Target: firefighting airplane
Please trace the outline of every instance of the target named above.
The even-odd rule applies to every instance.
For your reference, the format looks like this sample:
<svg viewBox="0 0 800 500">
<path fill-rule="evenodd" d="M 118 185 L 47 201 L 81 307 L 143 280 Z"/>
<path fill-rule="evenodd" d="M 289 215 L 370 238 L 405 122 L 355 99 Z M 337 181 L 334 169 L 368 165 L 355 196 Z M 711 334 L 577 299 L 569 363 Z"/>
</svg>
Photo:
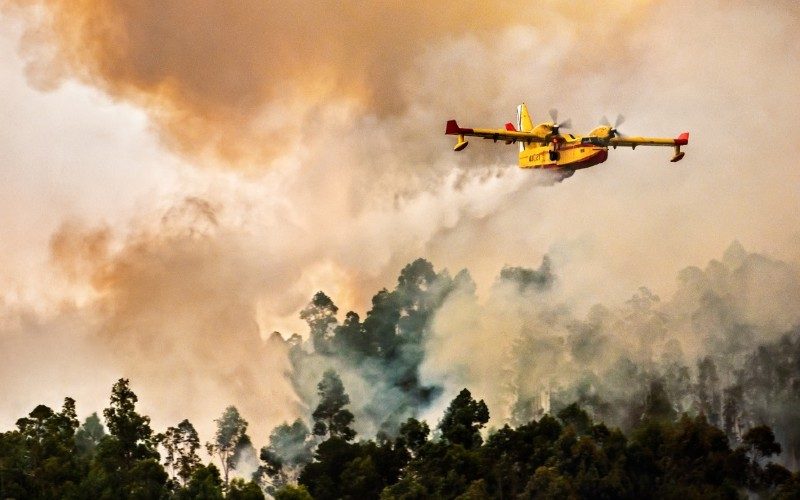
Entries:
<svg viewBox="0 0 800 500">
<path fill-rule="evenodd" d="M 586 137 L 560 133 L 560 128 L 570 128 L 569 121 L 557 124 L 557 110 L 550 110 L 552 121 L 534 125 L 525 103 L 517 107 L 517 124 L 506 123 L 505 129 L 483 129 L 461 128 L 454 119 L 447 122 L 445 134 L 458 136 L 454 151 L 462 151 L 468 144 L 466 136 L 480 137 L 494 141 L 503 140 L 506 144 L 519 143 L 519 168 L 545 169 L 559 173 L 562 179 L 571 176 L 576 170 L 590 167 L 605 162 L 608 156 L 608 147 L 630 147 L 634 149 L 638 146 L 674 146 L 674 155 L 670 161 L 675 162 L 679 161 L 686 155 L 679 148 L 688 144 L 689 132 L 684 132 L 674 139 L 666 138 L 638 137 L 623 136 L 616 129 L 623 120 L 621 114 L 613 126 L 604 118 L 603 125 L 596 127 Z"/>
</svg>

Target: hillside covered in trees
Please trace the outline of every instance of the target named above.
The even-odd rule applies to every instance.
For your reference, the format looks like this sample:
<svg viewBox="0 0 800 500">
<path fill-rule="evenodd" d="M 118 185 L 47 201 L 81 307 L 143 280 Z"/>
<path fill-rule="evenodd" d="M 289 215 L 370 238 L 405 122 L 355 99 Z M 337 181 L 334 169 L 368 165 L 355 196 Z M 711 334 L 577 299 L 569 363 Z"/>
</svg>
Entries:
<svg viewBox="0 0 800 500">
<path fill-rule="evenodd" d="M 288 354 L 291 370 L 286 373 L 301 403 L 300 418 L 276 426 L 268 436 L 248 434 L 248 419 L 234 405 L 223 409 L 210 440 L 202 440 L 188 418 L 165 429 L 153 429 L 149 418 L 136 410 L 137 398 L 127 378 L 114 384 L 108 407 L 79 423 L 75 401 L 67 397 L 61 410 L 39 405 L 0 436 L 0 495 L 4 498 L 301 498 L 735 498 L 752 493 L 767 498 L 796 498 L 800 493 L 800 310 L 800 278 L 794 267 L 733 245 L 719 261 L 680 271 L 676 294 L 664 301 L 644 287 L 622 306 L 596 304 L 583 316 L 559 298 L 557 268 L 547 255 L 538 268 L 505 267 L 488 293 L 480 298 L 466 269 L 452 276 L 421 258 L 402 268 L 395 287 L 378 291 L 364 317 L 351 310 L 341 318 L 333 299 L 320 290 L 299 314 L 309 327 L 305 336 L 273 334 L 264 344 Z"/>
<path fill-rule="evenodd" d="M 103 412 L 105 426 L 95 413 L 79 425 L 74 400 L 66 398 L 60 412 L 40 404 L 16 423 L 16 429 L 0 434 L 0 494 L 5 498 L 212 498 L 256 499 L 271 495 L 278 499 L 395 498 L 736 498 L 752 492 L 766 498 L 796 498 L 800 493 L 800 476 L 771 461 L 782 450 L 768 426 L 753 427 L 744 434 L 741 445 L 732 449 L 724 432 L 710 424 L 704 415 L 677 417 L 660 383 L 651 385 L 640 423 L 627 435 L 594 420 L 576 404 L 514 428 L 509 425 L 484 433 L 490 414 L 484 400 L 476 400 L 466 388 L 454 398 L 433 430 L 428 423 L 410 417 L 390 435 L 383 433 L 372 439 L 356 440 L 349 398 L 336 372 L 327 371 L 318 385 L 319 403 L 314 412 L 312 430 L 301 420 L 275 428 L 259 455 L 260 466 L 251 478 L 233 477 L 245 456 L 256 452 L 247 433 L 247 422 L 230 406 L 217 421 L 217 434 L 205 445 L 212 461 L 200 457 L 201 444 L 192 424 L 187 419 L 159 434 L 150 427 L 150 419 L 136 411 L 137 397 L 125 378 L 113 386 L 109 405 Z"/>
</svg>

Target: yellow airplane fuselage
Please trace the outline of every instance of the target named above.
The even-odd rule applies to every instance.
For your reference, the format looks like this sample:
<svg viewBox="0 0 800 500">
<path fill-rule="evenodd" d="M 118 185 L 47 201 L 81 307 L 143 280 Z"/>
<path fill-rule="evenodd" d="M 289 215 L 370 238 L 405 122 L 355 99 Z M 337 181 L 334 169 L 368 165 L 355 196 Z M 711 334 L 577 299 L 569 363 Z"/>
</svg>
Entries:
<svg viewBox="0 0 800 500">
<path fill-rule="evenodd" d="M 593 144 L 590 138 L 583 138 L 569 134 L 563 137 L 564 141 L 545 145 L 535 144 L 528 144 L 519 152 L 519 168 L 565 170 L 576 170 L 590 167 L 606 161 L 608 154 L 607 147 L 599 144 Z"/>
</svg>

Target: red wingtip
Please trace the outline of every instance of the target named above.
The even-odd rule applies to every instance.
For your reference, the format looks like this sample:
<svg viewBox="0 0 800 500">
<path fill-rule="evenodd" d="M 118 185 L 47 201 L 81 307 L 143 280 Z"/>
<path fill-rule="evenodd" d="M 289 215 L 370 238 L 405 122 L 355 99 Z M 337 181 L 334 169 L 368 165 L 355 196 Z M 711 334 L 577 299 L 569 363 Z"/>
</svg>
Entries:
<svg viewBox="0 0 800 500">
<path fill-rule="evenodd" d="M 510 123 L 506 123 L 505 126 L 506 130 L 509 131 L 515 132 L 516 130 L 516 129 L 513 124 L 509 122 Z"/>
<path fill-rule="evenodd" d="M 675 139 L 675 144 L 678 145 L 687 145 L 688 143 L 689 136 L 689 132 L 685 132 L 681 134 Z"/>
<path fill-rule="evenodd" d="M 446 129 L 445 134 L 448 135 L 456 135 L 460 134 L 460 130 L 461 130 L 456 121 L 457 120 L 448 120 L 446 125 Z"/>
</svg>

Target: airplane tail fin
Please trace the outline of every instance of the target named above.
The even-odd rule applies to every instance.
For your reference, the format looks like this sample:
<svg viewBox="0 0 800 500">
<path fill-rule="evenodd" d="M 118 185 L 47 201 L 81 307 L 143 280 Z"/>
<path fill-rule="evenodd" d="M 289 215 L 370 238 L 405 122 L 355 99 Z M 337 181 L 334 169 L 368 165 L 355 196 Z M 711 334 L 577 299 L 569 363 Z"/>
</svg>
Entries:
<svg viewBox="0 0 800 500">
<path fill-rule="evenodd" d="M 532 119 L 528 111 L 526 104 L 523 103 L 517 106 L 517 130 L 521 132 L 530 132 L 533 128 L 533 124 Z M 525 143 L 520 141 L 519 146 L 520 152 L 524 151 L 525 147 Z"/>
<path fill-rule="evenodd" d="M 524 132 L 530 132 L 533 128 L 532 119 L 528 111 L 526 104 L 522 102 L 517 108 L 517 130 Z"/>
</svg>

